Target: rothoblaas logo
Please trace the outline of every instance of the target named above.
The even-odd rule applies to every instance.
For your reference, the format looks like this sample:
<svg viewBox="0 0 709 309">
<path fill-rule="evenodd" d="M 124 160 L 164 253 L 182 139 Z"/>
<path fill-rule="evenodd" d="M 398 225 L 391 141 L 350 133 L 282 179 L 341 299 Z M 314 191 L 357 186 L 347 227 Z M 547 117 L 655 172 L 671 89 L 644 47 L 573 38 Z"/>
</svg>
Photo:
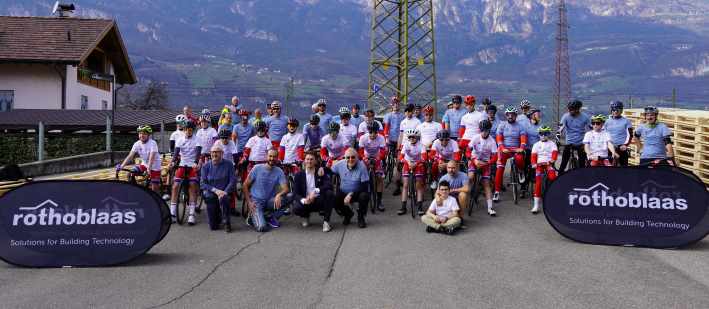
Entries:
<svg viewBox="0 0 709 309">
<path fill-rule="evenodd" d="M 657 197 L 657 194 L 648 194 L 643 192 L 629 193 L 625 192 L 621 193 L 610 193 L 609 187 L 600 182 L 589 188 L 575 188 L 568 195 L 569 206 L 586 206 L 603 207 L 634 208 L 672 210 L 678 210 L 682 211 L 687 210 L 688 206 L 687 200 L 683 198 L 661 197 Z"/>
<path fill-rule="evenodd" d="M 119 211 L 106 211 L 94 209 L 86 210 L 79 208 L 69 211 L 61 211 L 56 208 L 60 205 L 49 199 L 37 205 L 30 207 L 21 207 L 18 209 L 24 213 L 13 214 L 12 226 L 32 226 L 36 225 L 45 226 L 78 225 L 109 225 L 132 224 L 136 222 L 136 214 L 133 210 Z"/>
</svg>

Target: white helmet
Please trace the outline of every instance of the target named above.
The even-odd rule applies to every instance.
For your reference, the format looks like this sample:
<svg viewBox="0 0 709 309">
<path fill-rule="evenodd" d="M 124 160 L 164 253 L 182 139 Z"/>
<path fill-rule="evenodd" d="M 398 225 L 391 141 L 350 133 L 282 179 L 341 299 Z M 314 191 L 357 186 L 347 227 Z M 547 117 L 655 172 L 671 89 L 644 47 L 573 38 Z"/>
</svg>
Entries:
<svg viewBox="0 0 709 309">
<path fill-rule="evenodd" d="M 327 104 L 327 100 L 323 98 L 319 99 L 316 103 L 318 105 L 325 105 Z"/>
<path fill-rule="evenodd" d="M 350 114 L 350 110 L 346 107 L 342 106 L 344 107 L 340 107 L 339 112 L 339 114 Z"/>
<path fill-rule="evenodd" d="M 176 124 L 184 125 L 187 121 L 188 120 L 186 116 L 182 114 L 180 114 L 175 117 Z"/>
<path fill-rule="evenodd" d="M 420 133 L 419 130 L 415 129 L 408 129 L 404 132 L 407 138 L 411 136 L 420 137 Z"/>
<path fill-rule="evenodd" d="M 281 102 L 276 100 L 271 103 L 271 108 L 273 109 L 277 108 L 280 109 L 281 107 Z"/>
</svg>

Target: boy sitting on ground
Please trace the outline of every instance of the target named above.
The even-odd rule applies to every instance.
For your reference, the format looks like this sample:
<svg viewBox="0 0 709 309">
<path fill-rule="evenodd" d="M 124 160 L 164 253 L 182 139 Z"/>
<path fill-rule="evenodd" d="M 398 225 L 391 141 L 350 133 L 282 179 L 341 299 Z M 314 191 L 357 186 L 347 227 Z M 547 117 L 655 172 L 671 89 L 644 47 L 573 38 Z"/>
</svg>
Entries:
<svg viewBox="0 0 709 309">
<path fill-rule="evenodd" d="M 439 182 L 436 197 L 432 202 L 425 215 L 421 217 L 422 222 L 427 225 L 426 230 L 428 233 L 435 232 L 442 232 L 449 235 L 454 234 L 456 228 L 460 226 L 461 221 L 458 215 L 459 206 L 455 198 L 449 196 L 450 184 L 444 180 Z"/>
</svg>

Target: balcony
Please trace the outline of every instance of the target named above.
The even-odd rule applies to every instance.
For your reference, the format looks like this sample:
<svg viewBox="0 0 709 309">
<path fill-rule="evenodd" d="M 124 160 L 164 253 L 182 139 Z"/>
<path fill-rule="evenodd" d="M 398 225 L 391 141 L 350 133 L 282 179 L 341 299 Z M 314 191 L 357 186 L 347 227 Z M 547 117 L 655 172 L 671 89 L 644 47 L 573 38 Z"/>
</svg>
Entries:
<svg viewBox="0 0 709 309">
<path fill-rule="evenodd" d="M 95 74 L 101 74 L 85 68 L 78 68 L 77 73 L 77 81 L 82 84 L 96 88 L 106 91 L 111 91 L 111 82 L 107 80 L 96 79 L 92 77 Z"/>
</svg>

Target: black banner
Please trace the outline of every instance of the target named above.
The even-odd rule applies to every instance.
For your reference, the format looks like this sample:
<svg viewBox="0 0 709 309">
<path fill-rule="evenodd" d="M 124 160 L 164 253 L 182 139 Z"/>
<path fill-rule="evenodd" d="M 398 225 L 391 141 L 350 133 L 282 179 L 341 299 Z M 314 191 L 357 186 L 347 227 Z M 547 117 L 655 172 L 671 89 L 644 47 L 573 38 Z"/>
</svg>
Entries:
<svg viewBox="0 0 709 309">
<path fill-rule="evenodd" d="M 171 223 L 168 208 L 158 195 L 144 187 L 116 181 L 83 181 L 58 180 L 33 182 L 14 189 L 0 198 L 0 258 L 11 264 L 30 267 L 95 266 L 105 266 L 124 263 L 145 253 L 156 244 L 168 233 Z"/>
<path fill-rule="evenodd" d="M 704 184 L 699 181 L 688 171 L 675 168 L 643 168 L 598 167 L 577 169 L 567 172 L 550 185 L 544 196 L 544 213 L 549 223 L 562 235 L 573 240 L 586 243 L 610 245 L 625 245 L 658 248 L 672 248 L 681 247 L 698 241 L 709 235 L 709 195 Z"/>
</svg>

